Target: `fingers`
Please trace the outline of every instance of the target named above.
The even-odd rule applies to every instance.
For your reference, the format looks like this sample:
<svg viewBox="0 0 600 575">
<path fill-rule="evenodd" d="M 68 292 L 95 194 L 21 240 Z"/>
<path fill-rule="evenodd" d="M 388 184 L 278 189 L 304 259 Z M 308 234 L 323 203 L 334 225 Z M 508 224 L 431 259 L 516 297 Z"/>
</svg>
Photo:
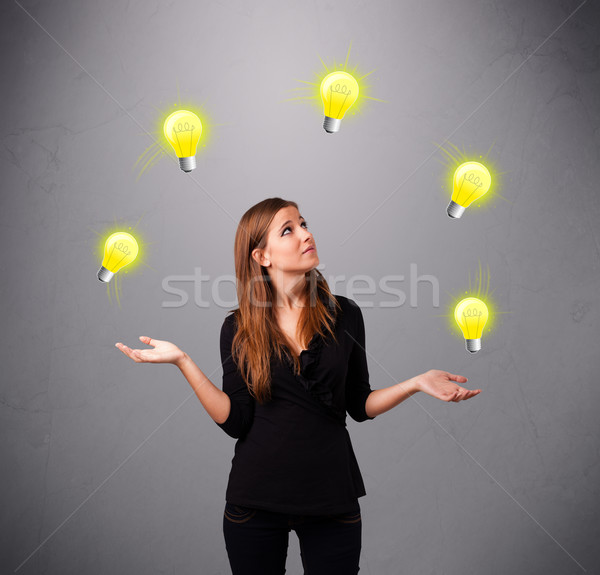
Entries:
<svg viewBox="0 0 600 575">
<path fill-rule="evenodd" d="M 155 347 L 158 342 L 147 336 L 140 336 L 139 339 L 144 343 L 153 347 Z"/>
<path fill-rule="evenodd" d="M 119 342 L 115 344 L 116 347 L 126 355 L 131 358 L 131 354 L 132 350 L 123 344 Z"/>
<path fill-rule="evenodd" d="M 119 342 L 114 345 L 119 349 L 126 355 L 138 363 L 143 361 L 140 355 L 140 350 L 133 350 L 127 346 Z"/>
<path fill-rule="evenodd" d="M 462 388 L 458 390 L 456 396 L 449 401 L 457 402 L 468 399 L 477 395 L 482 391 L 480 389 L 476 390 L 469 390 Z"/>
<path fill-rule="evenodd" d="M 465 377 L 460 375 L 452 374 L 448 374 L 449 378 L 454 381 L 456 381 L 462 383 L 466 383 L 468 380 L 469 379 Z"/>
</svg>

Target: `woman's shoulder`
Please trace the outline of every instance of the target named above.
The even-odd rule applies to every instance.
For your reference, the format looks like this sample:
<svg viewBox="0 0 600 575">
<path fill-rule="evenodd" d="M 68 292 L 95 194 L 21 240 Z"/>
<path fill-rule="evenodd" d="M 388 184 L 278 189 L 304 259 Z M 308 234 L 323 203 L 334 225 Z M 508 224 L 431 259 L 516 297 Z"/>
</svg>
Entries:
<svg viewBox="0 0 600 575">
<path fill-rule="evenodd" d="M 332 294 L 340 304 L 343 310 L 344 309 L 358 309 L 359 307 L 357 303 L 353 300 L 345 296 L 337 294 Z"/>
<path fill-rule="evenodd" d="M 222 332 L 229 332 L 233 333 L 237 328 L 236 317 L 239 310 L 240 309 L 236 309 L 229 312 L 225 317 L 223 321 L 222 328 L 221 327 Z"/>
<path fill-rule="evenodd" d="M 336 294 L 332 294 L 338 302 L 340 306 L 342 312 L 342 316 L 346 316 L 347 319 L 355 319 L 361 312 L 359 305 L 352 299 L 345 296 L 340 295 Z"/>
</svg>

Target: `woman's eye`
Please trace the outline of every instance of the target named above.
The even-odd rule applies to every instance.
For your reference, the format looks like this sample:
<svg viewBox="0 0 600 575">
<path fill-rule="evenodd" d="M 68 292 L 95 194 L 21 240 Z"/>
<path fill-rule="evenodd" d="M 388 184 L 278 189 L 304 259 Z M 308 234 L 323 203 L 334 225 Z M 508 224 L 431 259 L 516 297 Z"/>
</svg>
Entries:
<svg viewBox="0 0 600 575">
<path fill-rule="evenodd" d="M 285 232 L 292 229 L 289 226 L 285 228 L 282 233 L 282 237 L 284 235 L 286 235 Z M 301 226 L 302 225 L 306 227 L 307 227 L 307 222 L 302 222 Z"/>
</svg>

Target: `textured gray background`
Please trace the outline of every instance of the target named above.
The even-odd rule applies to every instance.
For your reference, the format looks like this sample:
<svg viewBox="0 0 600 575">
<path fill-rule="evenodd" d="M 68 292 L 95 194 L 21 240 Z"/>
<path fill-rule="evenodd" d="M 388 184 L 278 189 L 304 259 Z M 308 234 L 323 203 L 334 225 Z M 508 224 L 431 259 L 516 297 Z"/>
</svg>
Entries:
<svg viewBox="0 0 600 575">
<path fill-rule="evenodd" d="M 365 480 L 361 574 L 572 574 L 600 572 L 598 420 L 600 203 L 598 191 L 600 128 L 600 12 L 597 2 L 557 1 L 292 2 L 118 2 L 4 1 L 0 10 L 2 74 L 0 248 L 2 327 L 0 560 L 3 572 L 64 574 L 138 573 L 229 574 L 221 528 L 225 488 L 235 443 L 214 424 L 174 366 L 135 365 L 113 346 L 117 340 L 135 346 L 140 334 L 176 342 L 220 386 L 219 330 L 227 310 L 217 305 L 165 307 L 164 277 L 202 272 L 213 278 L 233 274 L 233 240 L 238 219 L 251 204 L 274 195 L 296 200 L 314 233 L 325 277 L 406 275 L 414 262 L 420 274 L 438 277 L 441 303 L 436 307 L 428 282 L 418 284 L 418 306 L 381 307 L 386 295 L 356 296 L 365 317 L 372 388 L 383 388 L 435 367 L 464 375 L 483 393 L 466 402 L 448 404 L 421 393 L 370 423 L 347 422 Z M 307 102 L 284 102 L 326 62 L 343 61 L 351 41 L 350 63 L 369 75 L 372 95 L 387 102 L 367 102 L 360 114 L 344 120 L 339 134 L 329 136 L 321 129 L 322 114 Z M 204 106 L 212 124 L 210 143 L 198 156 L 198 169 L 187 177 L 168 156 L 136 180 L 135 161 L 151 143 L 160 112 L 176 102 L 180 98 Z M 436 146 L 447 139 L 461 148 L 486 153 L 503 175 L 499 197 L 455 222 L 444 214 L 450 191 L 443 189 L 444 158 Z M 444 316 L 449 301 L 463 292 L 480 265 L 489 271 L 499 316 L 480 353 L 470 356 Z M 146 263 L 122 278 L 121 307 L 96 280 L 98 235 L 116 221 L 137 227 Z M 291 532 L 287 573 L 301 574 L 297 537 Z M 343 280 L 333 291 L 347 294 Z"/>
</svg>

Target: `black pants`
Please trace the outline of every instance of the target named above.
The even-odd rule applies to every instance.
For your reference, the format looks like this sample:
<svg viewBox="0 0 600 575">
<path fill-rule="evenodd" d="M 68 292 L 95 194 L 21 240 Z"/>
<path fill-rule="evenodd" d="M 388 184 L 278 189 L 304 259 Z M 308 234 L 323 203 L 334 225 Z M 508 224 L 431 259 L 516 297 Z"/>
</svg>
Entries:
<svg viewBox="0 0 600 575">
<path fill-rule="evenodd" d="M 233 575 L 283 575 L 286 571 L 285 567 L 290 530 L 294 529 L 299 539 L 304 575 L 356 575 L 359 570 L 362 524 L 360 508 L 357 501 L 357 511 L 335 515 L 308 516 L 279 513 L 235 505 L 226 503 L 223 520 L 223 526 L 226 548 Z"/>
</svg>

